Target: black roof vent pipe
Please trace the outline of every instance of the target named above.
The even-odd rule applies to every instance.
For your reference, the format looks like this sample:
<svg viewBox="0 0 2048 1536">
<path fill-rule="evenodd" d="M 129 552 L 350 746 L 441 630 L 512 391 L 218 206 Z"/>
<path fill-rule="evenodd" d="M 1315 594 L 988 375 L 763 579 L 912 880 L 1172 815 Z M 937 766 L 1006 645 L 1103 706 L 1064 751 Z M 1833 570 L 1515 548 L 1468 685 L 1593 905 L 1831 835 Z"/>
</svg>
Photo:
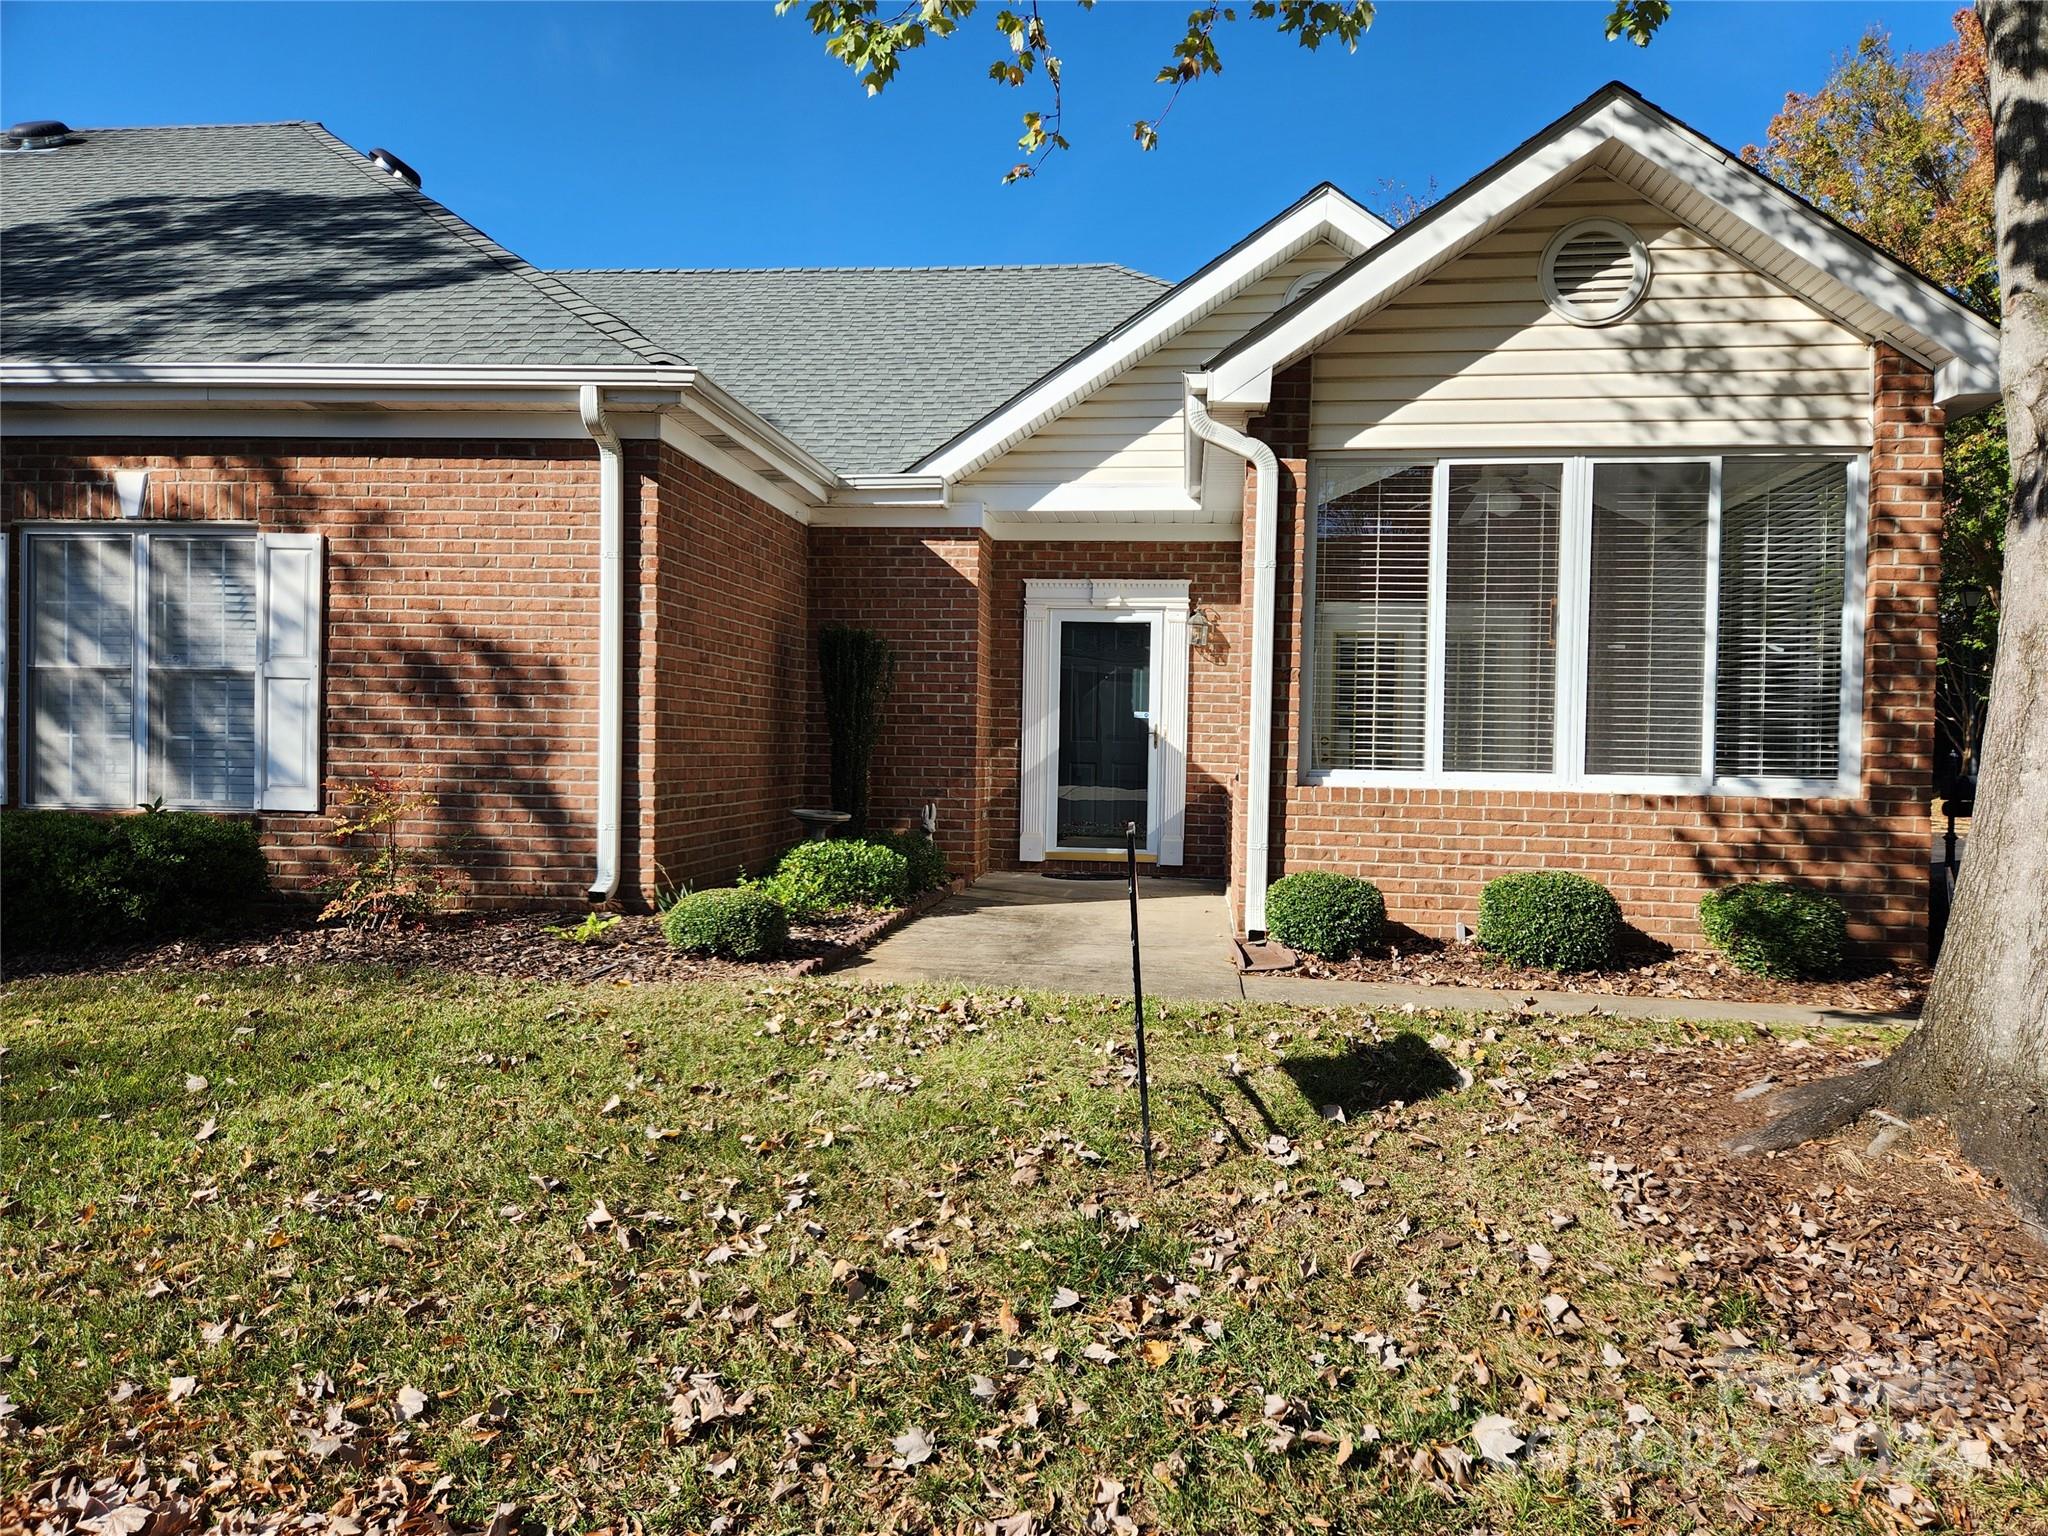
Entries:
<svg viewBox="0 0 2048 1536">
<path fill-rule="evenodd" d="M 42 150 L 53 149 L 71 140 L 71 131 L 64 122 L 53 120 L 30 120 L 15 124 L 8 129 L 4 137 L 4 147 L 9 150 Z"/>
<path fill-rule="evenodd" d="M 415 189 L 420 189 L 422 182 L 419 173 L 406 162 L 385 148 L 378 147 L 371 150 L 370 159 L 374 165 L 397 180 Z"/>
</svg>

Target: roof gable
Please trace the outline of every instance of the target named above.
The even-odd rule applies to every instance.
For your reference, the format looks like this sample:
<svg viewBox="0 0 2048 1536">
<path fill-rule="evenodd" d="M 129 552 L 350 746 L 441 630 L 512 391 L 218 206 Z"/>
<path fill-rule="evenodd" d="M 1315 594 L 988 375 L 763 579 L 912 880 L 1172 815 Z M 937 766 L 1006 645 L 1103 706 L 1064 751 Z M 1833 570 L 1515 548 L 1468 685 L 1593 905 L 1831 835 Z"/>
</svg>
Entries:
<svg viewBox="0 0 2048 1536">
<path fill-rule="evenodd" d="M 1587 169 L 1599 168 L 1645 195 L 1807 301 L 1865 335 L 1887 341 L 1936 370 L 1938 398 L 1963 410 L 1987 404 L 1998 393 L 1997 328 L 1927 280 L 1618 83 L 1606 87 L 1295 303 L 1283 309 L 1212 358 L 1200 382 L 1212 405 L 1260 406 L 1266 398 L 1272 372 L 1357 325 L 1400 293 L 1464 253 L 1479 240 Z"/>
<path fill-rule="evenodd" d="M 1388 236 L 1390 227 L 1332 185 L 1325 182 L 1172 288 L 1087 349 L 1067 359 L 912 467 L 919 472 L 956 480 L 979 470 L 1025 437 L 1113 379 L 1305 247 L 1321 239 L 1362 252 Z"/>
<path fill-rule="evenodd" d="M 673 366 L 683 361 L 547 274 L 541 273 L 423 194 L 385 174 L 315 123 L 291 122 L 217 127 L 82 130 L 59 150 L 0 155 L 0 276 L 7 359 L 26 362 L 92 364 L 299 363 L 303 364 Z"/>
</svg>

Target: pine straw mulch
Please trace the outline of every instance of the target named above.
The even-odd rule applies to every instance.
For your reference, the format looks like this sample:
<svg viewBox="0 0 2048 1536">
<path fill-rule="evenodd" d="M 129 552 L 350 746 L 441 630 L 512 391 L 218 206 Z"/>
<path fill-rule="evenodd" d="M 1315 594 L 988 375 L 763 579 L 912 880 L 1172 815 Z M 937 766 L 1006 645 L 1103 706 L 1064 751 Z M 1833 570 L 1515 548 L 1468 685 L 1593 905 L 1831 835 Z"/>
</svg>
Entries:
<svg viewBox="0 0 2048 1536">
<path fill-rule="evenodd" d="M 668 944 L 654 915 L 626 914 L 595 942 L 578 943 L 547 931 L 550 926 L 575 926 L 582 914 L 452 913 L 377 929 L 313 925 L 301 911 L 278 911 L 251 930 L 219 939 L 188 939 L 99 950 L 80 955 L 8 955 L 5 970 L 10 981 L 38 975 L 114 976 L 169 969 L 232 970 L 261 966 L 384 965 L 403 970 L 430 968 L 511 980 L 571 984 L 751 980 L 812 974 L 857 953 L 926 904 L 926 897 L 902 911 L 863 911 L 791 924 L 788 952 L 775 962 L 741 963 L 682 953 Z"/>
<path fill-rule="evenodd" d="M 1816 1404 L 1835 1421 L 1831 1450 L 1842 1457 L 1912 1456 L 1915 1446 L 1954 1445 L 1966 1460 L 1984 1467 L 2011 1459 L 2048 1472 L 2048 1244 L 2021 1224 L 1999 1190 L 1962 1161 L 1945 1126 L 1873 1115 L 1828 1140 L 1777 1154 L 1738 1157 L 1727 1150 L 1733 1138 L 1767 1118 L 1772 1089 L 1839 1073 L 1872 1059 L 1882 1048 L 1864 1041 L 1774 1039 L 1753 1045 L 1684 1047 L 1602 1055 L 1530 1094 L 1585 1151 L 1621 1220 L 1692 1253 L 1690 1272 L 1667 1282 L 1714 1294 L 1720 1333 L 1695 1339 L 1700 1367 L 1740 1384 L 1766 1406 Z M 1791 1365 L 1766 1366 L 1765 1341 L 1791 1356 Z"/>
<path fill-rule="evenodd" d="M 1468 942 L 1448 942 L 1405 931 L 1382 955 L 1357 957 L 1343 962 L 1324 962 L 1303 955 L 1297 974 L 1366 982 L 1458 986 L 1517 992 L 1550 991 L 1599 996 L 1686 999 L 1778 1004 L 1906 1017 L 1918 1013 L 1932 971 L 1920 964 L 1873 970 L 1822 981 L 1776 980 L 1744 973 L 1713 952 L 1676 950 L 1642 939 L 1626 949 L 1613 969 L 1573 974 L 1513 965 Z"/>
</svg>

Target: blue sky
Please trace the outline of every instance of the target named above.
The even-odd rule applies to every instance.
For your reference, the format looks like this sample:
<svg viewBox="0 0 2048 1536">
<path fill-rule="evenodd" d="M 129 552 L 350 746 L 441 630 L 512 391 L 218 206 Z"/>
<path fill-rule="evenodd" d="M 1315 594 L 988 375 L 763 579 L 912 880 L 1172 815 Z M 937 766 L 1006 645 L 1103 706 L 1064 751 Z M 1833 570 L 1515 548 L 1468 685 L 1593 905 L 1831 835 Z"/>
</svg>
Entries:
<svg viewBox="0 0 2048 1536">
<path fill-rule="evenodd" d="M 1788 89 L 1811 89 L 1868 25 L 1883 25 L 1908 49 L 1946 41 L 1953 4 L 1886 0 L 1753 4 L 1677 0 L 1674 18 L 1647 51 L 1601 37 L 1608 0 L 1515 4 L 1387 2 L 1356 53 L 1308 52 L 1248 18 L 1222 32 L 1225 72 L 1184 92 L 1149 156 L 1130 143 L 1130 124 L 1163 100 L 1152 80 L 1191 4 L 1107 0 L 1092 12 L 1047 5 L 1067 67 L 1067 130 L 1076 145 L 1031 183 L 1001 186 L 1021 112 L 1039 101 L 984 78 L 999 49 L 992 0 L 954 38 L 912 57 L 887 93 L 870 101 L 795 15 L 777 18 L 769 4 L 56 4 L 0 3 L 0 121 L 56 116 L 75 126 L 316 119 L 360 149 L 384 144 L 421 169 L 427 191 L 541 266 L 851 265 L 1112 260 L 1177 279 L 1324 178 L 1370 201 L 1384 179 L 1448 190 L 1607 80 L 1616 77 L 1733 148 L 1758 138 Z"/>
</svg>

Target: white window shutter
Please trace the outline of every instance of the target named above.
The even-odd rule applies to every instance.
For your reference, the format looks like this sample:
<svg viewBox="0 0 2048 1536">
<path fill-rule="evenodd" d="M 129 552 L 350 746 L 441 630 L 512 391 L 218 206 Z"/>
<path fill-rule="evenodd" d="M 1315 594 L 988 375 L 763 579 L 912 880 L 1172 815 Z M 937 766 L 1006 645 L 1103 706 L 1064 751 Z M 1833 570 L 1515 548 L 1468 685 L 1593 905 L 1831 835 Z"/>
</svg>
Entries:
<svg viewBox="0 0 2048 1536">
<path fill-rule="evenodd" d="M 313 811 L 320 807 L 322 604 L 323 576 L 322 537 L 311 534 L 266 534 L 261 539 L 262 626 L 259 659 L 260 810 Z"/>
</svg>

